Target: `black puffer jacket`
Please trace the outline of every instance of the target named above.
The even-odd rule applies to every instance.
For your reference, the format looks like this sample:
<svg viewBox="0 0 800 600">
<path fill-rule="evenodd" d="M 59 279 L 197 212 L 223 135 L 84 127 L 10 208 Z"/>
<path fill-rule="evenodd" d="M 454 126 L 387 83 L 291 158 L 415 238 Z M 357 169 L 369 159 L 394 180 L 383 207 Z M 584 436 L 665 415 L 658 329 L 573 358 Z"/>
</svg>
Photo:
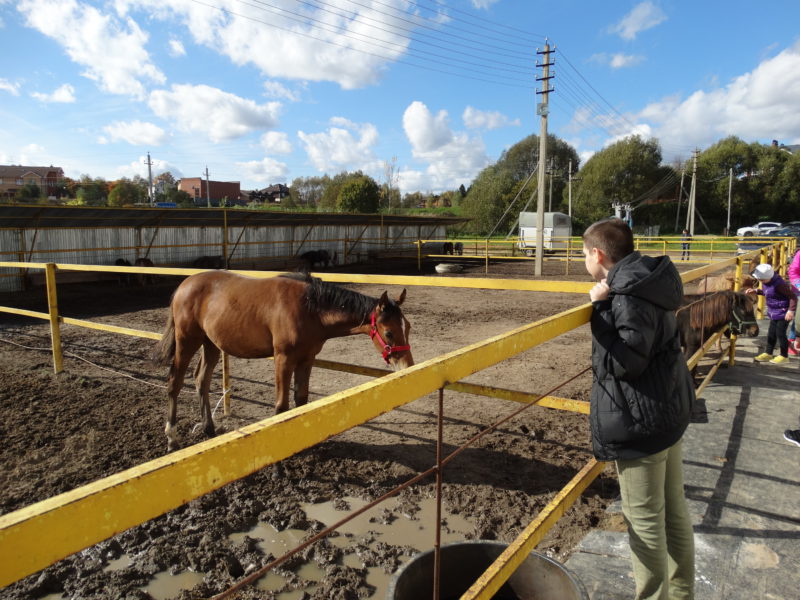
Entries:
<svg viewBox="0 0 800 600">
<path fill-rule="evenodd" d="M 595 302 L 591 320 L 593 381 L 590 418 L 594 455 L 599 460 L 633 459 L 653 454 L 669 447 L 680 439 L 688 425 L 694 394 L 694 386 L 681 351 L 674 310 L 679 307 L 683 294 L 682 282 L 675 267 L 668 257 L 650 257 L 634 252 L 615 265 L 608 273 L 607 282 L 611 291 L 609 299 Z"/>
</svg>

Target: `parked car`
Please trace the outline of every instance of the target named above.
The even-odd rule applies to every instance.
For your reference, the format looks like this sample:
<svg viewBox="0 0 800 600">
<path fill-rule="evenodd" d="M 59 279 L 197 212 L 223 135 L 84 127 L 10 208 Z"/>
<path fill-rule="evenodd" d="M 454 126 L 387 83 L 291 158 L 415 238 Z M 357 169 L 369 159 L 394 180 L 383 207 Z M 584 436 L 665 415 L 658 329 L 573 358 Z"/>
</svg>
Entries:
<svg viewBox="0 0 800 600">
<path fill-rule="evenodd" d="M 736 234 L 738 236 L 764 236 L 768 230 L 782 227 L 782 223 L 778 222 L 760 222 L 752 226 L 748 226 L 737 229 Z"/>
<path fill-rule="evenodd" d="M 800 224 L 795 225 L 788 225 L 781 228 L 769 230 L 768 236 L 783 237 L 795 237 L 800 245 Z"/>
</svg>

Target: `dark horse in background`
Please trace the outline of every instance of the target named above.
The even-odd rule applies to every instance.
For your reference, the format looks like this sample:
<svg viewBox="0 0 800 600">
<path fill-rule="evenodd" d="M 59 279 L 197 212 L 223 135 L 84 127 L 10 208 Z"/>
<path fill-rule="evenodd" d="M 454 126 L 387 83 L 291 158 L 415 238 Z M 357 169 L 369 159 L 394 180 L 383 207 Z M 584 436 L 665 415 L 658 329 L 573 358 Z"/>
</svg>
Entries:
<svg viewBox="0 0 800 600">
<path fill-rule="evenodd" d="M 307 263 L 309 269 L 313 269 L 318 264 L 323 268 L 328 268 L 329 264 L 336 259 L 336 252 L 332 258 L 327 249 L 320 249 L 318 250 L 310 250 L 300 255 L 299 258 Z"/>
<path fill-rule="evenodd" d="M 684 354 L 687 360 L 694 355 L 704 342 L 724 325 L 730 324 L 730 333 L 755 337 L 759 335 L 759 329 L 755 316 L 753 299 L 742 293 L 725 290 L 703 295 L 684 295 L 684 305 L 676 310 L 677 322 Z"/>
<path fill-rule="evenodd" d="M 166 432 L 169 451 L 178 448 L 175 428 L 178 395 L 182 387 L 186 371 L 193 356 L 202 347 L 202 355 L 194 374 L 196 390 L 200 402 L 204 431 L 209 437 L 216 434 L 209 405 L 208 396 L 213 371 L 222 351 L 239 358 L 274 358 L 276 389 L 275 413 L 281 413 L 289 408 L 289 387 L 294 376 L 295 406 L 303 406 L 308 400 L 310 375 L 314 359 L 328 339 L 359 334 L 369 335 L 386 362 L 396 369 L 414 365 L 409 343 L 410 325 L 399 308 L 406 296 L 405 289 L 397 300 L 390 300 L 386 291 L 377 299 L 327 283 L 307 275 L 294 273 L 266 279 L 256 279 L 218 270 L 193 274 L 180 284 L 173 296 L 166 328 L 153 356 L 155 363 L 170 367 L 167 385 L 168 405 Z"/>
<path fill-rule="evenodd" d="M 216 255 L 214 256 L 201 256 L 194 260 L 192 264 L 193 268 L 204 269 L 226 269 L 225 261 L 226 262 L 224 257 L 220 255 Z"/>
<path fill-rule="evenodd" d="M 142 286 L 155 283 L 156 279 L 155 276 L 138 273 L 134 274 L 120 273 L 118 281 L 120 285 L 130 286 L 134 277 L 138 285 Z M 116 259 L 115 266 L 125 266 L 150 267 L 154 267 L 154 263 L 148 258 L 141 257 L 136 259 L 133 266 L 127 259 L 121 258 Z"/>
</svg>

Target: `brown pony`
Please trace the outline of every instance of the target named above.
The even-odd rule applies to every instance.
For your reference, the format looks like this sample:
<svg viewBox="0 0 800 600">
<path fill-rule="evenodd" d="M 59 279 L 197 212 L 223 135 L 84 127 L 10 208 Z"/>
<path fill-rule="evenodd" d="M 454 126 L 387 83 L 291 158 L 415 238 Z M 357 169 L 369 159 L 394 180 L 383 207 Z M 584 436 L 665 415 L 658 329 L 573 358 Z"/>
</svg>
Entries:
<svg viewBox="0 0 800 600">
<path fill-rule="evenodd" d="M 156 280 L 156 276 L 139 273 L 135 275 L 139 285 L 144 286 L 150 284 L 154 284 Z M 150 259 L 143 257 L 139 257 L 134 261 L 134 266 L 141 267 L 146 267 L 150 268 L 154 267 L 154 263 Z"/>
<path fill-rule="evenodd" d="M 735 282 L 735 269 L 730 269 L 720 273 L 685 284 L 684 289 L 685 293 L 692 295 L 722 291 L 733 291 Z M 744 289 L 755 286 L 756 280 L 750 275 L 760 262 L 760 257 L 753 258 L 749 265 L 743 265 L 741 289 Z"/>
<path fill-rule="evenodd" d="M 266 279 L 257 279 L 215 270 L 192 275 L 182 282 L 174 293 L 164 334 L 152 357 L 157 364 L 170 365 L 168 380 L 168 409 L 166 430 L 169 451 L 177 448 L 175 428 L 177 400 L 190 360 L 201 346 L 203 351 L 195 372 L 195 385 L 200 403 L 205 433 L 211 438 L 215 433 L 208 397 L 212 373 L 222 351 L 239 358 L 274 358 L 276 387 L 275 413 L 281 413 L 289 408 L 289 388 L 294 375 L 295 406 L 303 406 L 308 400 L 310 375 L 314 359 L 328 339 L 358 334 L 368 334 L 386 362 L 396 369 L 414 365 L 408 339 L 410 327 L 400 308 L 406 294 L 405 288 L 396 301 L 390 300 L 386 292 L 378 299 L 333 285 L 307 275 L 294 273 Z"/>
<path fill-rule="evenodd" d="M 730 331 L 735 334 L 756 337 L 760 331 L 755 317 L 753 299 L 744 294 L 726 290 L 704 295 L 684 295 L 684 305 L 676 310 L 677 323 L 685 356 L 688 360 L 710 336 L 726 324 L 730 324 Z"/>
</svg>

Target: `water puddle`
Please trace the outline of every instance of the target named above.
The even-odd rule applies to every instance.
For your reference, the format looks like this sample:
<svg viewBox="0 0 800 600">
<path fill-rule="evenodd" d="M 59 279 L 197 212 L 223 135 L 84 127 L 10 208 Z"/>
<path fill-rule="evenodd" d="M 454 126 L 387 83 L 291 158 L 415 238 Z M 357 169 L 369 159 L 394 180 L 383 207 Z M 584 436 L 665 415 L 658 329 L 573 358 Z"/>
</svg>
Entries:
<svg viewBox="0 0 800 600">
<path fill-rule="evenodd" d="M 193 588 L 203 580 L 203 574 L 190 571 L 184 571 L 177 574 L 172 574 L 168 572 L 163 572 L 156 574 L 149 584 L 143 589 L 156 600 L 168 600 L 174 598 L 179 595 L 181 591 Z"/>
<path fill-rule="evenodd" d="M 120 570 L 124 569 L 133 563 L 133 562 L 129 555 L 123 553 L 119 558 L 109 561 L 108 565 L 103 569 L 106 571 L 113 571 Z"/>
<path fill-rule="evenodd" d="M 428 550 L 434 545 L 436 499 L 428 498 L 417 502 L 418 509 L 413 515 L 405 514 L 401 508 L 399 499 L 391 499 L 357 517 L 338 529 L 340 535 L 328 538 L 330 543 L 344 550 L 343 565 L 358 569 L 366 567 L 354 550 L 355 541 L 368 533 L 374 540 L 373 545 L 379 542 L 389 543 L 395 546 L 410 546 L 420 550 Z M 309 532 L 291 529 L 279 532 L 267 524 L 260 524 L 247 532 L 231 534 L 230 539 L 235 543 L 240 543 L 246 536 L 258 540 L 258 545 L 264 553 L 279 557 L 303 541 Z M 368 501 L 352 497 L 342 498 L 350 507 L 346 510 L 338 510 L 332 502 L 300 505 L 309 520 L 316 520 L 328 526 L 366 505 Z M 314 583 L 324 579 L 324 571 L 314 562 L 304 564 L 296 570 L 296 575 L 310 584 L 304 588 L 276 594 L 279 600 L 291 600 L 302 595 L 303 591 L 311 593 L 315 587 Z M 472 529 L 471 524 L 460 516 L 446 513 L 443 508 L 442 518 L 445 523 L 441 536 L 442 543 L 463 540 Z M 371 598 L 384 598 L 391 576 L 383 571 L 383 567 L 368 567 L 366 581 L 376 589 Z M 278 591 L 287 583 L 287 579 L 273 572 L 257 582 L 256 587 L 266 591 Z"/>
</svg>

